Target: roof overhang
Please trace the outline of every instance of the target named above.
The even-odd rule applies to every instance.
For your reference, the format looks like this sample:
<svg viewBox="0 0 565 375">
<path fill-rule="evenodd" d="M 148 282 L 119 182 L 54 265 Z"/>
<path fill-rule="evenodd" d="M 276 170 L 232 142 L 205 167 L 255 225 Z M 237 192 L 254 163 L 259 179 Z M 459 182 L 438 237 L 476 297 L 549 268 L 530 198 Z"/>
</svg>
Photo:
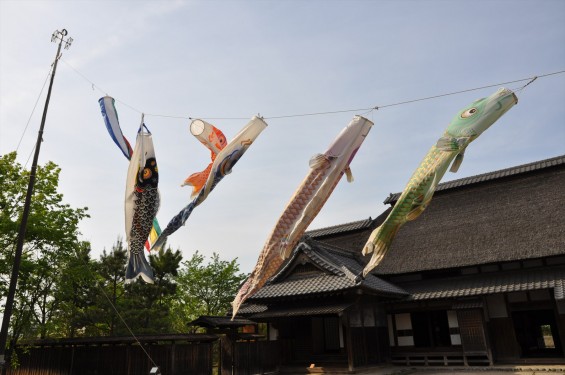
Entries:
<svg viewBox="0 0 565 375">
<path fill-rule="evenodd" d="M 471 276 L 451 279 L 446 279 L 423 281 L 402 285 L 411 295 L 411 301 L 467 297 L 501 293 L 531 291 L 542 289 L 553 289 L 555 300 L 565 300 L 565 266 L 532 269 L 524 269 L 506 272 L 483 273 Z"/>
<path fill-rule="evenodd" d="M 233 319 L 227 316 L 200 316 L 200 317 L 188 323 L 189 326 L 198 326 L 208 328 L 236 328 L 255 324 L 257 323 L 245 318 L 237 317 Z"/>
<path fill-rule="evenodd" d="M 313 305 L 289 307 L 269 307 L 266 311 L 257 313 L 251 316 L 252 319 L 275 318 L 323 315 L 339 315 L 352 305 L 352 303 L 342 303 L 344 304 L 324 305 Z"/>
</svg>

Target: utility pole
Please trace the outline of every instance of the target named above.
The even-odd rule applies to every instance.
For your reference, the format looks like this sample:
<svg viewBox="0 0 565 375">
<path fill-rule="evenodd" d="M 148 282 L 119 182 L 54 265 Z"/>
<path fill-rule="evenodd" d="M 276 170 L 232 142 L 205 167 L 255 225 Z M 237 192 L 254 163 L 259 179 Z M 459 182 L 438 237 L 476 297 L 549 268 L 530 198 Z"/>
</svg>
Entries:
<svg viewBox="0 0 565 375">
<path fill-rule="evenodd" d="M 56 30 L 52 35 L 51 41 L 59 44 L 53 66 L 53 70 L 47 95 L 40 127 L 36 144 L 33 162 L 30 173 L 30 177 L 22 215 L 14 258 L 8 294 L 6 301 L 0 335 L 0 369 L 2 369 L 2 374 L 5 375 L 9 366 L 10 355 L 13 350 L 14 343 L 11 343 L 8 357 L 6 354 L 6 346 L 10 320 L 12 313 L 13 306 L 19 270 L 29 215 L 31 202 L 36 175 L 38 160 L 43 134 L 50 97 L 62 45 L 64 44 L 64 48 L 68 49 L 73 41 L 71 37 L 65 39 L 68 30 L 64 29 L 62 31 Z"/>
</svg>

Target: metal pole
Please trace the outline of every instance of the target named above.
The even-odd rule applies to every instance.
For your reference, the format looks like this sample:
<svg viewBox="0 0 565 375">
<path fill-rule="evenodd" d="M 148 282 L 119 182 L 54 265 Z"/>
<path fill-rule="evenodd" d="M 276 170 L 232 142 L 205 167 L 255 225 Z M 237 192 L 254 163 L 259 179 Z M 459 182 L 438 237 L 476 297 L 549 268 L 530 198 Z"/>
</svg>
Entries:
<svg viewBox="0 0 565 375">
<path fill-rule="evenodd" d="M 6 363 L 6 346 L 10 320 L 12 313 L 17 281 L 27 226 L 36 174 L 38 160 L 50 97 L 60 53 L 63 42 L 65 43 L 65 49 L 68 49 L 74 39 L 69 37 L 65 42 L 63 38 L 67 35 L 67 29 L 61 31 L 55 30 L 52 36 L 52 42 L 59 41 L 49 87 L 35 149 L 34 157 L 31 169 L 27 192 L 24 205 L 18 236 L 8 294 L 6 301 L 0 334 L 0 369 L 2 369 L 2 374 L 6 374 L 9 363 Z M 14 348 L 10 347 L 10 353 Z"/>
</svg>

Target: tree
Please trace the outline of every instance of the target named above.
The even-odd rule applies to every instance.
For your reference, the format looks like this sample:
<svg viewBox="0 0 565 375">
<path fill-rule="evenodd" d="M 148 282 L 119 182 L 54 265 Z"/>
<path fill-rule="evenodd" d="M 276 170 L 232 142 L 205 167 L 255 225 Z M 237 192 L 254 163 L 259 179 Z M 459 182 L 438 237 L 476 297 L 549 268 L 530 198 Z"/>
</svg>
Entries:
<svg viewBox="0 0 565 375">
<path fill-rule="evenodd" d="M 239 266 L 236 258 L 230 261 L 220 260 L 218 253 L 213 253 L 211 260 L 208 264 L 204 264 L 204 256 L 197 251 L 189 260 L 184 262 L 177 278 L 178 291 L 176 299 L 173 304 L 173 315 L 175 319 L 174 326 L 177 331 L 186 332 L 188 322 L 202 315 L 226 315 L 231 307 L 231 302 L 246 275 L 239 272 Z"/>
<path fill-rule="evenodd" d="M 87 208 L 74 208 L 63 202 L 63 195 L 58 192 L 58 185 L 60 169 L 55 163 L 48 162 L 43 166 L 38 166 L 28 222 L 20 272 L 10 327 L 11 342 L 15 342 L 21 336 L 33 338 L 38 337 L 46 337 L 53 333 L 49 325 L 50 318 L 56 313 L 60 301 L 54 298 L 55 287 L 61 273 L 53 272 L 54 267 L 63 267 L 72 257 L 76 257 L 76 252 L 80 243 L 78 225 L 81 220 L 88 217 Z M 5 297 L 10 276 L 16 242 L 23 209 L 24 198 L 29 180 L 29 172 L 16 162 L 17 153 L 14 152 L 0 156 L 0 273 L 1 297 Z"/>
<path fill-rule="evenodd" d="M 122 239 L 118 238 L 109 254 L 104 249 L 97 267 L 97 271 L 100 280 L 98 284 L 100 287 L 97 297 L 97 302 L 93 308 L 92 314 L 94 315 L 93 320 L 99 331 L 98 335 L 115 335 L 116 325 L 121 325 L 122 323 L 118 321 L 118 317 L 115 309 L 120 310 L 119 304 L 123 302 L 125 276 L 124 268 L 127 261 L 127 251 L 124 247 Z"/>
<path fill-rule="evenodd" d="M 54 297 L 51 303 L 56 305 L 56 309 L 47 323 L 47 325 L 52 333 L 62 337 L 89 336 L 87 335 L 97 334 L 96 330 L 92 330 L 93 322 L 92 311 L 95 307 L 96 297 L 99 293 L 96 284 L 95 264 L 90 256 L 90 244 L 87 242 L 82 242 L 77 245 L 76 253 L 68 258 L 59 273 L 60 277 L 56 281 L 54 287 Z"/>
<path fill-rule="evenodd" d="M 165 250 L 161 250 L 156 254 L 149 256 L 150 264 L 154 272 L 155 282 L 151 284 L 146 283 L 142 280 L 138 280 L 125 286 L 125 291 L 122 316 L 132 330 L 136 333 L 169 333 L 171 329 L 170 305 L 176 294 L 176 284 L 173 277 L 177 275 L 182 256 L 179 250 L 173 251 L 169 248 Z"/>
</svg>

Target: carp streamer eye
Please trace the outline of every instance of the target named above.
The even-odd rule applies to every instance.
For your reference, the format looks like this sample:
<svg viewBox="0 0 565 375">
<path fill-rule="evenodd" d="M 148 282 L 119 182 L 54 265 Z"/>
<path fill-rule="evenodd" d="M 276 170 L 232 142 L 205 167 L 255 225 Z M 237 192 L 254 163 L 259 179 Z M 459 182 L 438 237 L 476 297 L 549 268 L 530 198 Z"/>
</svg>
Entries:
<svg viewBox="0 0 565 375">
<path fill-rule="evenodd" d="M 475 108 L 473 107 L 463 112 L 460 117 L 463 118 L 468 118 L 474 115 L 478 112 L 477 108 Z"/>
<path fill-rule="evenodd" d="M 152 174 L 151 170 L 148 168 L 144 168 L 143 173 L 143 179 L 145 179 L 145 180 L 150 178 Z"/>
</svg>

